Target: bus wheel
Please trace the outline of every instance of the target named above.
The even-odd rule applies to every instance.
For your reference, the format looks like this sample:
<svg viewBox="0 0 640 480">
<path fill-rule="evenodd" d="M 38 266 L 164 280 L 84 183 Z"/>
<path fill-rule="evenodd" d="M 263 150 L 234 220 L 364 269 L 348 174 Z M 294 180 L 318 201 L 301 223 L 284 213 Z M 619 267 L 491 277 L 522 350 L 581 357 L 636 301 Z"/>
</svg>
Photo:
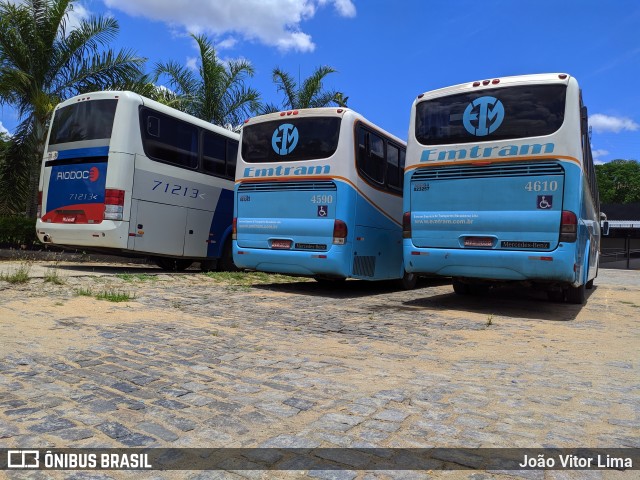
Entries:
<svg viewBox="0 0 640 480">
<path fill-rule="evenodd" d="M 463 282 L 459 280 L 454 278 L 452 283 L 454 292 L 457 294 L 461 295 L 465 295 L 469 294 L 471 290 L 469 284 Z"/>
<path fill-rule="evenodd" d="M 187 269 L 192 265 L 193 261 L 188 259 L 181 259 L 162 257 L 155 257 L 154 260 L 156 264 L 161 268 L 166 271 L 182 271 Z"/>
<path fill-rule="evenodd" d="M 204 260 L 200 262 L 200 268 L 202 272 L 211 272 L 216 271 L 218 262 L 215 260 Z"/>
<path fill-rule="evenodd" d="M 586 299 L 586 284 L 582 284 L 577 287 L 569 287 L 566 291 L 566 299 L 568 303 L 577 304 L 581 305 L 585 303 Z"/>
<path fill-rule="evenodd" d="M 589 290 L 591 290 L 593 287 L 594 283 L 594 279 L 590 279 L 585 285 L 585 288 Z"/>
<path fill-rule="evenodd" d="M 415 273 L 410 273 L 405 271 L 403 277 L 398 281 L 403 290 L 411 290 L 416 288 L 418 277 Z"/>
<path fill-rule="evenodd" d="M 225 242 L 224 248 L 223 246 L 222 256 L 219 258 L 217 267 L 218 271 L 225 271 L 230 272 L 239 271 L 233 261 L 233 256 L 232 243 L 230 239 Z"/>
<path fill-rule="evenodd" d="M 563 290 L 561 289 L 550 289 L 548 290 L 547 291 L 547 296 L 550 301 L 559 303 L 564 302 L 565 294 Z"/>
</svg>

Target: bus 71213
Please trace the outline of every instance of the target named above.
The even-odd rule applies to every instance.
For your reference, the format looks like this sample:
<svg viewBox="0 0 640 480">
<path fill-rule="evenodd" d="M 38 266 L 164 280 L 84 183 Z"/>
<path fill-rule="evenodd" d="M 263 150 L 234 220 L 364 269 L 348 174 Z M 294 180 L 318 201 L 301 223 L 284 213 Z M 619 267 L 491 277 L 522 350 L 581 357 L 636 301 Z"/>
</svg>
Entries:
<svg viewBox="0 0 640 480">
<path fill-rule="evenodd" d="M 56 107 L 51 124 L 41 169 L 38 219 L 36 229 L 39 239 L 46 244 L 124 255 L 151 257 L 161 268 L 181 271 L 197 260 L 204 270 L 233 267 L 230 235 L 233 211 L 233 182 L 239 135 L 130 92 L 96 92 L 69 99 Z"/>
</svg>

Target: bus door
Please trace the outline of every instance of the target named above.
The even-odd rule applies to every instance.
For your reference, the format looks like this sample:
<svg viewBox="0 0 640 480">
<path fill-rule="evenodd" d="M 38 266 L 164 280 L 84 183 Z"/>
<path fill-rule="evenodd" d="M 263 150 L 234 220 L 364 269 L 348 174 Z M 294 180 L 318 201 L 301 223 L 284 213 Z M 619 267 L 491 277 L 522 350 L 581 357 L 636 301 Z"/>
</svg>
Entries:
<svg viewBox="0 0 640 480">
<path fill-rule="evenodd" d="M 526 250 L 549 251 L 557 248 L 563 207 L 564 179 L 564 169 L 558 163 L 525 163 L 517 164 L 431 168 L 418 170 L 411 176 L 410 195 L 412 218 L 412 242 L 417 247 L 460 249 Z"/>
<path fill-rule="evenodd" d="M 133 198 L 131 210 L 130 239 L 129 248 L 135 251 L 157 254 L 176 256 L 182 256 L 184 251 L 187 211 L 185 207 L 164 204 Z"/>
<path fill-rule="evenodd" d="M 176 256 L 182 256 L 184 252 L 185 238 L 185 232 L 187 221 L 187 208 L 179 202 L 181 182 L 171 176 L 160 173 L 157 163 L 141 155 L 136 155 L 133 181 L 129 243 L 128 247 L 135 251 L 156 254 Z"/>
</svg>

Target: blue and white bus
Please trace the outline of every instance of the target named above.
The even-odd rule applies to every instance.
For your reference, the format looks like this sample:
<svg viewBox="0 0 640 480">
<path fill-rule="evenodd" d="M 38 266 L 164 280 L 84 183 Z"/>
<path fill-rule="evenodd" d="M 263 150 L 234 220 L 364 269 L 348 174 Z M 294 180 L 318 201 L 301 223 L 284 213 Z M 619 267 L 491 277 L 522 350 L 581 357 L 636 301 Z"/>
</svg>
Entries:
<svg viewBox="0 0 640 480">
<path fill-rule="evenodd" d="M 341 280 L 349 277 L 368 280 L 399 279 L 407 289 L 415 286 L 415 275 L 405 273 L 402 257 L 402 187 L 406 145 L 403 141 L 377 127 L 352 110 L 343 108 L 317 108 L 274 113 L 253 118 L 247 121 L 241 130 L 241 146 L 237 162 L 234 229 L 234 262 L 240 268 L 313 277 L 321 281 Z"/>
<path fill-rule="evenodd" d="M 598 269 L 600 238 L 598 191 L 591 152 L 586 110 L 576 79 L 566 74 L 542 74 L 481 80 L 420 94 L 413 104 L 410 121 L 404 194 L 404 258 L 407 271 L 452 277 L 455 293 L 477 292 L 501 281 L 520 281 L 547 289 L 551 300 L 582 304 L 585 300 L 585 288 L 591 288 Z"/>
<path fill-rule="evenodd" d="M 131 92 L 102 91 L 74 97 L 57 106 L 52 118 L 42 164 L 39 191 L 39 211 L 36 228 L 38 237 L 43 243 L 92 251 L 150 257 L 163 269 L 183 270 L 197 260 L 203 269 L 232 268 L 231 235 L 235 165 L 240 135 L 211 124 Z"/>
</svg>

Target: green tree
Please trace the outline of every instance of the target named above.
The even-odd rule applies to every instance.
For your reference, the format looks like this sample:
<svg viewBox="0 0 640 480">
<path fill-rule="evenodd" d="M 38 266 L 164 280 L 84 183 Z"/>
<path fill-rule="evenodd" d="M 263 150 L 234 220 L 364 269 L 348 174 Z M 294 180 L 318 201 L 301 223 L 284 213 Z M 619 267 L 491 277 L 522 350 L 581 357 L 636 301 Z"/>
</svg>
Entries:
<svg viewBox="0 0 640 480">
<path fill-rule="evenodd" d="M 126 49 L 115 52 L 106 46 L 114 39 L 119 29 L 117 21 L 110 17 L 92 17 L 71 28 L 68 16 L 73 9 L 73 0 L 27 0 L 23 2 L 0 0 L 0 103 L 15 108 L 20 120 L 0 175 L 0 207 L 12 211 L 24 211 L 31 217 L 35 216 L 40 165 L 49 121 L 53 110 L 58 103 L 74 95 L 104 89 L 115 89 L 131 79 L 140 77 L 145 60 Z"/>
<path fill-rule="evenodd" d="M 165 75 L 168 79 L 168 83 L 175 97 L 172 105 L 194 116 L 218 125 L 236 127 L 260 107 L 258 91 L 245 85 L 245 80 L 254 75 L 254 69 L 248 60 L 231 60 L 223 62 L 217 56 L 211 41 L 203 35 L 191 35 L 196 42 L 200 53 L 199 64 L 197 72 L 175 61 L 157 64 L 155 70 L 158 79 Z"/>
<path fill-rule="evenodd" d="M 337 71 L 329 66 L 322 66 L 317 68 L 314 72 L 299 85 L 295 81 L 293 76 L 279 68 L 275 68 L 272 75 L 273 81 L 276 84 L 278 91 L 284 93 L 284 100 L 282 106 L 285 109 L 296 109 L 326 107 L 334 105 L 346 107 L 348 99 L 343 93 L 335 90 L 327 90 L 323 89 L 323 82 L 326 76 Z M 266 106 L 262 109 L 262 113 L 269 113 L 280 109 L 276 106 L 271 104 Z"/>
<path fill-rule="evenodd" d="M 618 159 L 607 163 L 595 166 L 601 203 L 617 203 L 624 204 L 640 202 L 640 162 L 633 160 L 626 160 Z"/>
</svg>

